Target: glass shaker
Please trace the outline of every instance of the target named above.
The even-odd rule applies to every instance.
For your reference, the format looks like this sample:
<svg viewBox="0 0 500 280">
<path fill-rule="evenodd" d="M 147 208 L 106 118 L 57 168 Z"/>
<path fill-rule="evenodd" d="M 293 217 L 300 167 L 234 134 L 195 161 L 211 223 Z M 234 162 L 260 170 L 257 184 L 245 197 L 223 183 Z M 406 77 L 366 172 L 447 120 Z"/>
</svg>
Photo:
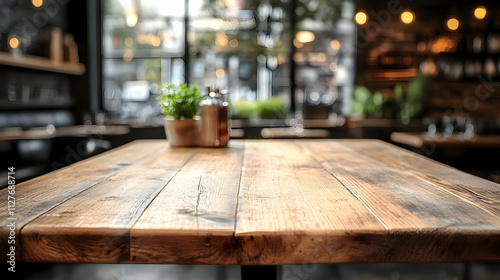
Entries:
<svg viewBox="0 0 500 280">
<path fill-rule="evenodd" d="M 216 147 L 220 146 L 219 127 L 219 102 L 217 98 L 215 92 L 211 91 L 210 87 L 207 87 L 207 95 L 203 97 L 202 101 L 200 102 L 201 114 L 201 134 L 200 145 L 206 147 Z"/>
</svg>

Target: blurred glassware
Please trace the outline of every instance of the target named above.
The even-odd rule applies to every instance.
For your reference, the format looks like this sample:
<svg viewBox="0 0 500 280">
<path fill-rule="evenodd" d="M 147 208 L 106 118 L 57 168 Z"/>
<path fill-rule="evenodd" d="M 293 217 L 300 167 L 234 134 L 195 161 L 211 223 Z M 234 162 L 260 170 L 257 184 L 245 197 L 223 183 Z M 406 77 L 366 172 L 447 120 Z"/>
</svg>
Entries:
<svg viewBox="0 0 500 280">
<path fill-rule="evenodd" d="M 322 105 L 326 106 L 330 106 L 331 105 L 337 100 L 338 96 L 338 92 L 336 88 L 334 88 L 327 91 L 327 92 L 322 95 L 321 100 Z"/>
<path fill-rule="evenodd" d="M 473 139 L 474 138 L 476 134 L 476 129 L 473 120 L 469 117 L 468 116 L 465 120 L 465 129 L 462 135 L 464 139 L 469 141 Z"/>
<path fill-rule="evenodd" d="M 454 129 L 453 120 L 451 116 L 447 115 L 446 115 L 441 118 L 442 125 L 442 130 L 443 136 L 447 138 L 451 137 L 454 131 Z"/>
<path fill-rule="evenodd" d="M 94 118 L 95 120 L 95 124 L 98 125 L 105 125 L 105 124 L 107 120 L 107 114 L 104 112 L 99 112 L 97 113 L 96 113 Z"/>
<path fill-rule="evenodd" d="M 472 45 L 473 47 L 473 51 L 474 53 L 478 53 L 482 52 L 483 46 L 483 39 L 479 36 L 475 36 L 477 37 L 474 37 Z"/>
<path fill-rule="evenodd" d="M 484 73 L 485 73 L 487 77 L 491 79 L 492 77 L 496 75 L 496 70 L 495 63 L 493 59 L 494 58 L 488 57 L 485 62 L 484 69 Z"/>
<path fill-rule="evenodd" d="M 457 81 L 461 79 L 463 76 L 463 63 L 460 61 L 454 61 L 456 62 L 452 63 L 450 76 L 451 80 Z"/>
<path fill-rule="evenodd" d="M 437 130 L 436 120 L 433 118 L 427 117 L 423 119 L 424 128 L 425 126 L 426 128 L 426 134 L 431 137 L 435 137 Z"/>
<path fill-rule="evenodd" d="M 435 62 L 433 59 L 429 58 L 428 58 L 419 65 L 419 70 L 424 74 L 427 76 L 431 76 L 432 77 L 438 75 L 439 72 Z"/>
<path fill-rule="evenodd" d="M 471 60 L 469 59 L 465 61 L 465 74 L 467 77 L 471 77 L 475 76 L 475 71 L 474 62 Z"/>
<path fill-rule="evenodd" d="M 500 34 L 490 34 L 488 37 L 488 46 L 487 44 L 488 52 L 491 53 L 498 53 L 500 50 Z"/>
<path fill-rule="evenodd" d="M 456 81 L 460 80 L 463 76 L 463 62 L 460 60 L 453 60 L 446 59 L 442 60 L 439 60 L 438 63 L 439 69 L 445 79 L 449 80 Z"/>
<path fill-rule="evenodd" d="M 319 105 L 321 101 L 321 96 L 319 92 L 315 91 L 314 91 L 310 93 L 309 92 L 307 99 L 307 101 L 308 105 L 315 106 Z"/>
<path fill-rule="evenodd" d="M 87 112 L 83 114 L 83 125 L 91 125 L 93 124 L 92 119 L 92 114 L 89 112 Z"/>
</svg>

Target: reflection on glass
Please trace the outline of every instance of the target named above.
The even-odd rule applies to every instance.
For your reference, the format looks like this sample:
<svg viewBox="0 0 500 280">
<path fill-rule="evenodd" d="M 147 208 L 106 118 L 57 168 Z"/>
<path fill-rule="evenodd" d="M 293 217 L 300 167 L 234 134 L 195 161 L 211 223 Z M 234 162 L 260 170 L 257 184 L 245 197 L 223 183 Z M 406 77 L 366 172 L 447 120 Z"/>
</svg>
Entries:
<svg viewBox="0 0 500 280">
<path fill-rule="evenodd" d="M 291 26 L 289 20 L 288 0 L 272 1 L 256 1 L 212 0 L 198 1 L 189 1 L 189 9 L 190 21 L 188 38 L 191 81 L 208 86 L 212 86 L 229 89 L 231 100 L 265 100 L 274 95 L 290 98 L 290 66 L 288 62 L 290 55 Z"/>
<path fill-rule="evenodd" d="M 295 105 L 296 111 L 290 115 L 307 118 L 341 119 L 341 115 L 348 114 L 350 105 L 346 102 L 353 88 L 354 59 L 355 45 L 354 6 L 352 0 L 327 1 L 253 0 L 200 0 L 178 1 L 148 0 L 104 0 L 103 29 L 104 102 L 106 109 L 121 117 L 145 117 L 148 112 L 154 115 L 158 109 L 146 101 L 145 81 L 149 86 L 149 98 L 153 98 L 155 93 L 151 88 L 158 83 L 184 81 L 184 74 L 188 72 L 187 82 L 198 83 L 200 87 L 210 86 L 229 90 L 231 101 L 263 101 L 276 96 L 283 98 L 289 106 Z M 300 120 L 292 123 L 302 124 Z M 129 94 L 136 97 L 130 99 Z"/>
<path fill-rule="evenodd" d="M 350 110 L 349 102 L 354 82 L 354 48 L 355 44 L 353 35 L 355 31 L 355 26 L 352 19 L 354 11 L 352 2 L 346 1 L 336 3 L 337 7 L 332 7 L 322 1 L 315 1 L 317 10 L 314 17 L 308 16 L 299 17 L 297 25 L 299 31 L 295 33 L 293 44 L 296 48 L 294 56 L 295 70 L 296 93 L 305 97 L 298 100 L 297 109 L 301 111 L 300 115 L 305 118 L 324 119 L 331 118 L 337 120 L 338 114 L 348 114 Z"/>
<path fill-rule="evenodd" d="M 137 0 L 106 0 L 104 4 L 103 23 L 103 88 L 104 108 L 114 118 L 134 118 L 145 119 L 159 115 L 159 109 L 156 100 L 156 89 L 158 84 L 164 82 L 184 82 L 184 63 L 182 58 L 184 54 L 184 1 Z"/>
</svg>

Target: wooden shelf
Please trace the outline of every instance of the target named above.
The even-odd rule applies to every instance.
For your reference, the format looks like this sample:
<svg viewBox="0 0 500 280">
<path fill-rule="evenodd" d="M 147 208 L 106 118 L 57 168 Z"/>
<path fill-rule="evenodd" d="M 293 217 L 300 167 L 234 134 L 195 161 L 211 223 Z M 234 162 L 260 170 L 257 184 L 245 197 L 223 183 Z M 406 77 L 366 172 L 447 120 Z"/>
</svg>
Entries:
<svg viewBox="0 0 500 280">
<path fill-rule="evenodd" d="M 15 102 L 2 100 L 0 102 L 0 110 L 6 110 L 13 111 L 11 110 L 30 109 L 41 109 L 48 108 L 46 109 L 62 108 L 66 108 L 73 105 L 74 103 L 73 99 L 69 99 L 61 101 L 55 101 L 53 100 L 45 102 L 37 101 L 31 102 L 13 101 Z"/>
<path fill-rule="evenodd" d="M 77 75 L 81 75 L 85 73 L 86 69 L 84 65 L 80 63 L 76 64 L 72 64 L 64 62 L 54 62 L 48 58 L 32 56 L 25 55 L 19 56 L 14 56 L 10 54 L 4 52 L 0 52 L 0 65 L 5 65 L 18 67 L 32 69 L 48 71 L 67 74 Z"/>
<path fill-rule="evenodd" d="M 110 126 L 88 125 L 80 125 L 76 126 L 72 126 L 55 128 L 53 131 L 48 131 L 46 127 L 39 128 L 35 128 L 28 130 L 20 130 L 0 131 L 0 141 L 27 140 L 31 140 L 50 139 L 58 137 L 66 137 L 88 135 L 123 135 L 129 133 L 130 129 L 126 126 Z"/>
</svg>

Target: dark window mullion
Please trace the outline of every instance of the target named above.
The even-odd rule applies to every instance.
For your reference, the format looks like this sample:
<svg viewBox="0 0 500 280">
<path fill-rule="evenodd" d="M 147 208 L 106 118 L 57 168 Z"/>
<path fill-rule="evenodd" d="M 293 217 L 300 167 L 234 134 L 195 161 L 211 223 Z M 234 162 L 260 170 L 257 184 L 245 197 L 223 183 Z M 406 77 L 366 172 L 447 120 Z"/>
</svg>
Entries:
<svg viewBox="0 0 500 280">
<path fill-rule="evenodd" d="M 188 40 L 189 24 L 189 0 L 185 0 L 185 8 L 184 13 L 185 11 L 184 20 L 184 68 L 185 82 L 188 83 L 190 82 L 189 71 L 189 66 L 190 68 L 189 61 L 189 44 Z"/>
<path fill-rule="evenodd" d="M 295 68 L 294 55 L 296 51 L 295 47 L 293 43 L 293 40 L 295 36 L 296 18 L 295 16 L 296 0 L 291 0 L 290 7 L 290 26 L 291 34 L 290 43 L 290 58 L 289 56 L 290 64 L 290 78 L 289 76 L 290 82 L 290 110 L 292 114 L 295 114 L 296 105 L 295 100 L 296 91 L 295 76 Z"/>
</svg>

